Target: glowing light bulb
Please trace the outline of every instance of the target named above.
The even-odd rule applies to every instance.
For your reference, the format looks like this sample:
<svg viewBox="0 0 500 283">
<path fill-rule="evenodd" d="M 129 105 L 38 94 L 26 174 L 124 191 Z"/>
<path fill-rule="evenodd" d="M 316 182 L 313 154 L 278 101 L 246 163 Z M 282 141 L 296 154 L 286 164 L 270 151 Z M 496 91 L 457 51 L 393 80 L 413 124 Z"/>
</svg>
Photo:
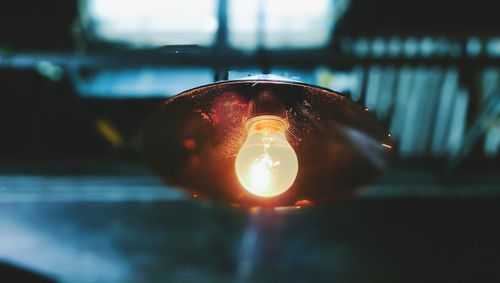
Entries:
<svg viewBox="0 0 500 283">
<path fill-rule="evenodd" d="M 246 140 L 239 151 L 236 157 L 235 168 L 238 179 L 242 186 L 250 193 L 263 197 L 272 197 L 282 194 L 290 188 L 296 178 L 298 170 L 298 160 L 295 152 L 286 139 L 285 132 L 288 126 L 287 121 L 277 116 L 269 115 L 261 115 L 249 119 L 246 124 L 248 131 L 248 135 Z"/>
</svg>

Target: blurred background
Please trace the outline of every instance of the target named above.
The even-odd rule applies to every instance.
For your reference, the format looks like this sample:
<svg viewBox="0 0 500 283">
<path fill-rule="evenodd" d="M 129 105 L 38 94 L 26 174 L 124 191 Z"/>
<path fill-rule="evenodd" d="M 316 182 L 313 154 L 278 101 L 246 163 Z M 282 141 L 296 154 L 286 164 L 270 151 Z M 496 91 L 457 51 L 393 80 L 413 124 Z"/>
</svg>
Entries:
<svg viewBox="0 0 500 283">
<path fill-rule="evenodd" d="M 249 282 L 498 282 L 500 278 L 500 93 L 500 19 L 495 1 L 299 0 L 194 0 L 172 1 L 148 0 L 19 0 L 2 3 L 0 9 L 0 277 L 25 276 L 22 282 L 169 282 L 242 282 L 250 253 L 252 265 Z M 219 80 L 234 79 L 262 73 L 279 75 L 336 90 L 370 109 L 391 134 L 395 144 L 393 157 L 382 179 L 350 200 L 326 206 L 307 208 L 273 221 L 271 244 L 254 255 L 246 247 L 256 236 L 247 228 L 251 220 L 246 212 L 192 200 L 174 188 L 166 187 L 146 169 L 137 151 L 137 134 L 147 117 L 166 99 L 182 91 Z"/>
</svg>

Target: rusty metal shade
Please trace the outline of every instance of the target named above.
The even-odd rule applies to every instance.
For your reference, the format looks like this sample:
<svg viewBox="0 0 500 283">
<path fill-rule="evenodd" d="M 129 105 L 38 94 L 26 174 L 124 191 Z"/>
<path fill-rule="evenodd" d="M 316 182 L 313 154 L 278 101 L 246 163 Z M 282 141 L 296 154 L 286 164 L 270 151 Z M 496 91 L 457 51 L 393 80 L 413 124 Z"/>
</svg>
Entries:
<svg viewBox="0 0 500 283">
<path fill-rule="evenodd" d="M 214 83 L 186 91 L 166 101 L 146 122 L 140 137 L 141 148 L 146 164 L 169 185 L 179 187 L 189 192 L 192 196 L 244 207 L 267 206 L 275 207 L 308 205 L 334 201 L 353 195 L 358 189 L 374 181 L 383 171 L 391 145 L 389 136 L 369 111 L 332 90 L 297 82 L 257 78 Z M 287 119 L 290 126 L 286 137 L 296 152 L 299 163 L 298 175 L 292 187 L 281 195 L 269 198 L 255 196 L 243 189 L 237 179 L 234 167 L 235 157 L 246 136 L 245 122 L 251 114 L 250 105 L 260 100 L 260 111 L 268 113 L 276 111 Z M 262 103 L 263 94 L 273 103 Z"/>
</svg>

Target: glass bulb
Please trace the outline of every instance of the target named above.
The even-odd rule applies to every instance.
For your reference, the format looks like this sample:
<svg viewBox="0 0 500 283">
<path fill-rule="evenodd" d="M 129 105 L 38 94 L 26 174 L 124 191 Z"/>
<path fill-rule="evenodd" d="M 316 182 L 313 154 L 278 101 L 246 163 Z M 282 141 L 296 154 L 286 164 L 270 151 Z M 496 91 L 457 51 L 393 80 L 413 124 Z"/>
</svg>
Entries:
<svg viewBox="0 0 500 283">
<path fill-rule="evenodd" d="M 265 197 L 272 197 L 282 194 L 290 188 L 296 178 L 298 170 L 298 160 L 295 152 L 287 140 L 285 134 L 288 124 L 285 120 L 277 116 L 269 115 L 261 115 L 249 119 L 246 124 L 248 131 L 248 135 L 246 140 L 239 151 L 236 157 L 235 168 L 238 179 L 242 186 L 249 192 L 258 196 Z"/>
</svg>

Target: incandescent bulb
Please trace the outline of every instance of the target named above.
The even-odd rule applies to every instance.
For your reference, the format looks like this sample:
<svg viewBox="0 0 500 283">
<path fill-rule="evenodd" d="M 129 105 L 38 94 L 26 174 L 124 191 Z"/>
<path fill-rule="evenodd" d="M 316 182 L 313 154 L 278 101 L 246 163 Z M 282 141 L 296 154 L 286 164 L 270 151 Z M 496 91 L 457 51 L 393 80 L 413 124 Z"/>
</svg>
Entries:
<svg viewBox="0 0 500 283">
<path fill-rule="evenodd" d="M 247 138 L 236 156 L 235 168 L 238 179 L 242 186 L 250 193 L 263 197 L 272 197 L 282 194 L 290 188 L 296 178 L 298 170 L 298 161 L 296 153 L 287 140 L 285 134 L 288 124 L 284 119 L 277 116 L 269 115 L 261 115 L 249 119 L 246 124 L 248 131 Z"/>
</svg>

